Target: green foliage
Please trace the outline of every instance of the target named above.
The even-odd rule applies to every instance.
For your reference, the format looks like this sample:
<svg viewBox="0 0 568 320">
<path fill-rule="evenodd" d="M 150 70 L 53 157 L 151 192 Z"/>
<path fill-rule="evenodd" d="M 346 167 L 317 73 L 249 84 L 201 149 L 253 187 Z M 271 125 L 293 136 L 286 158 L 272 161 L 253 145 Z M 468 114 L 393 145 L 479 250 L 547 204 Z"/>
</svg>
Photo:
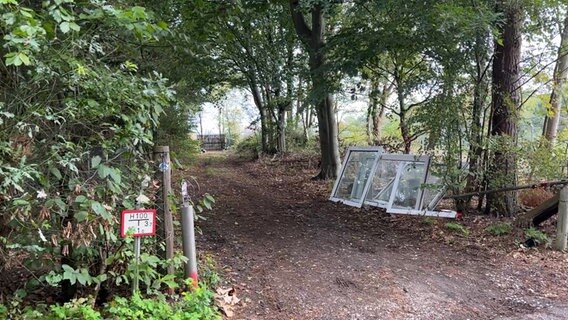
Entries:
<svg viewBox="0 0 568 320">
<path fill-rule="evenodd" d="M 63 280 L 83 286 L 95 285 L 104 281 L 124 282 L 132 280 L 131 264 L 133 254 L 125 245 L 128 241 L 119 238 L 117 213 L 122 208 L 133 208 L 137 198 L 152 190 L 148 183 L 143 183 L 154 168 L 147 156 L 164 110 L 178 112 L 175 93 L 165 78 L 150 69 L 140 70 L 142 47 L 154 43 L 167 32 L 166 25 L 157 21 L 142 7 L 115 6 L 97 1 L 43 1 L 32 8 L 25 7 L 25 2 L 0 2 L 0 24 L 5 33 L 0 50 L 4 56 L 5 73 L 0 88 L 3 98 L 0 109 L 0 231 L 7 241 L 3 246 L 12 254 L 21 253 L 26 267 L 40 275 L 39 280 L 58 286 Z M 147 270 L 142 278 L 147 288 L 173 284 L 171 279 L 160 277 Z M 172 261 L 156 261 L 147 255 L 141 266 L 150 268 L 161 264 L 180 263 Z M 97 274 L 102 269 L 108 273 Z"/>
<path fill-rule="evenodd" d="M 239 142 L 236 146 L 235 150 L 237 154 L 243 157 L 248 158 L 256 159 L 261 151 L 260 137 L 256 135 L 250 135 L 244 139 Z"/>
<path fill-rule="evenodd" d="M 213 305 L 214 292 L 202 286 L 190 292 L 184 292 L 181 297 L 171 303 L 167 301 L 165 297 L 160 295 L 152 298 L 144 298 L 137 294 L 129 298 L 121 297 L 115 297 L 113 301 L 99 310 L 92 308 L 92 301 L 84 298 L 73 300 L 63 305 L 39 305 L 22 307 L 17 301 L 13 301 L 10 308 L 0 304 L 0 317 L 15 320 L 45 320 L 81 319 L 85 320 L 114 319 L 141 319 L 204 320 L 220 320 L 221 316 Z"/>
<path fill-rule="evenodd" d="M 8 309 L 5 305 L 1 304 L 0 305 L 0 318 L 7 319 L 8 317 Z"/>
<path fill-rule="evenodd" d="M 216 288 L 220 281 L 220 277 L 217 271 L 217 266 L 216 262 L 212 256 L 208 254 L 204 254 L 199 257 L 199 277 L 200 277 L 199 281 L 209 288 Z"/>
<path fill-rule="evenodd" d="M 485 231 L 492 235 L 496 236 L 500 236 L 510 234 L 513 228 L 511 224 L 512 223 L 501 222 L 490 225 L 485 230 Z"/>
<path fill-rule="evenodd" d="M 536 229 L 532 227 L 525 230 L 525 236 L 528 238 L 533 239 L 536 243 L 538 245 L 547 245 L 551 242 L 547 234 L 541 231 Z"/>
<path fill-rule="evenodd" d="M 212 292 L 204 287 L 200 287 L 190 292 L 186 292 L 182 294 L 182 299 L 170 305 L 164 298 L 145 299 L 137 295 L 135 295 L 128 299 L 120 297 L 111 302 L 107 310 L 109 319 L 163 319 L 186 320 L 201 319 L 205 320 L 222 319 L 212 305 L 214 296 Z"/>
<path fill-rule="evenodd" d="M 190 164 L 193 158 L 200 153 L 200 148 L 199 141 L 192 138 L 190 133 L 195 127 L 189 120 L 196 111 L 196 107 L 192 105 L 179 103 L 174 105 L 166 106 L 163 113 L 158 120 L 160 124 L 156 133 L 156 145 L 165 145 L 170 147 L 171 157 L 173 162 L 182 166 Z"/>
<path fill-rule="evenodd" d="M 461 224 L 452 222 L 450 222 L 445 224 L 445 228 L 454 232 L 460 234 L 464 236 L 468 236 L 470 234 L 470 230 L 466 227 Z"/>
<path fill-rule="evenodd" d="M 533 181 L 544 180 L 557 180 L 561 177 L 565 176 L 565 168 L 567 164 L 568 151 L 566 147 L 568 140 L 562 141 L 561 139 L 555 146 L 551 146 L 548 142 L 539 139 L 532 141 L 526 141 L 521 143 L 518 149 L 523 151 L 517 153 L 519 156 L 519 170 L 522 174 L 519 176 L 530 177 Z"/>
<path fill-rule="evenodd" d="M 63 305 L 52 305 L 48 313 L 43 315 L 46 319 L 76 319 L 93 320 L 102 319 L 102 315 L 97 311 L 92 308 L 90 304 L 88 299 L 83 298 L 81 299 L 74 300 Z"/>
<path fill-rule="evenodd" d="M 206 193 L 198 202 L 194 204 L 196 210 L 198 214 L 197 214 L 196 215 L 196 219 L 205 219 L 203 216 L 199 215 L 200 213 L 204 212 L 205 209 L 210 210 L 212 210 L 212 207 L 215 202 L 215 198 L 208 193 Z"/>
<path fill-rule="evenodd" d="M 362 146 L 367 145 L 369 140 L 365 126 L 361 126 L 361 123 L 364 123 L 364 119 L 348 117 L 339 123 L 339 136 L 340 148 L 346 148 L 350 146 Z"/>
</svg>

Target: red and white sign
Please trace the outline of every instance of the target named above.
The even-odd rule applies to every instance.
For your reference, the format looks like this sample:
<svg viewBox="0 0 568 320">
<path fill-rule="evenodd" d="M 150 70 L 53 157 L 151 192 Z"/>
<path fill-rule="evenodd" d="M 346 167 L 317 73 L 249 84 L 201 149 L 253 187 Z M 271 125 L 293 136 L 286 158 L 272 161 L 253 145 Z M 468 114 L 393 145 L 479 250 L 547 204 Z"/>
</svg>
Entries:
<svg viewBox="0 0 568 320">
<path fill-rule="evenodd" d="M 134 210 L 126 210 L 122 211 L 121 228 L 121 235 L 124 239 L 128 233 L 131 229 L 133 237 L 150 236 L 155 235 L 156 229 L 156 209 L 136 209 Z"/>
</svg>

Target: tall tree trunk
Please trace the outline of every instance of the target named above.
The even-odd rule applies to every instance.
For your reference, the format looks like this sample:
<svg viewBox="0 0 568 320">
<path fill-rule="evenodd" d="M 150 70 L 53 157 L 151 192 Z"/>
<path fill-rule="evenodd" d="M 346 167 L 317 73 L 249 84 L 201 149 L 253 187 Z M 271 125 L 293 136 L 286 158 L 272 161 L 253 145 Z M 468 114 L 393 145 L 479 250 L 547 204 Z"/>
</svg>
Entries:
<svg viewBox="0 0 568 320">
<path fill-rule="evenodd" d="M 250 87 L 254 102 L 258 110 L 259 110 L 261 126 L 261 149 L 263 153 L 269 153 L 269 146 L 268 123 L 267 125 L 268 119 L 268 115 L 264 106 L 262 98 L 260 93 L 258 89 L 254 83 L 250 83 Z"/>
<path fill-rule="evenodd" d="M 555 144 L 560 120 L 562 103 L 560 98 L 562 90 L 568 76 L 568 15 L 564 21 L 562 30 L 560 48 L 559 46 L 557 60 L 553 76 L 553 86 L 550 98 L 550 101 L 552 116 L 546 115 L 543 128 L 543 135 L 551 147 Z"/>
<path fill-rule="evenodd" d="M 302 115 L 303 133 L 303 138 L 304 146 L 309 141 L 310 135 L 310 131 L 309 129 L 312 125 L 312 117 L 313 117 L 312 113 L 312 109 L 310 105 L 306 102 L 304 102 L 306 106 L 303 111 Z"/>
<path fill-rule="evenodd" d="M 307 25 L 304 16 L 299 9 L 299 0 L 290 0 L 291 14 L 296 32 L 301 40 L 309 49 L 309 57 L 310 73 L 312 80 L 314 92 L 319 96 L 316 108 L 320 141 L 321 155 L 321 167 L 320 173 L 315 177 L 321 179 L 332 179 L 337 177 L 340 161 L 339 157 L 338 134 L 338 129 L 334 109 L 333 97 L 329 91 L 328 86 L 330 75 L 323 71 L 322 68 L 326 62 L 325 56 L 323 50 L 325 43 L 324 33 L 325 31 L 325 22 L 322 5 L 315 5 L 311 10 L 311 28 Z"/>
<path fill-rule="evenodd" d="M 385 110 L 386 101 L 390 93 L 390 89 L 387 84 L 383 84 L 381 92 L 381 85 L 379 81 L 375 78 L 373 78 L 370 85 L 371 87 L 369 95 L 368 118 L 369 137 L 372 145 L 379 145 L 381 137 L 381 131 L 382 121 L 384 117 L 386 109 Z"/>
<path fill-rule="evenodd" d="M 490 189 L 516 185 L 517 179 L 517 170 L 516 155 L 512 147 L 516 144 L 517 136 L 517 110 L 520 104 L 521 97 L 520 78 L 521 36 L 522 10 L 518 1 L 514 0 L 502 0 L 497 3 L 497 13 L 504 13 L 505 21 L 499 33 L 502 37 L 502 41 L 497 38 L 494 43 L 495 48 L 492 75 L 492 103 L 491 134 L 493 139 L 497 139 L 501 145 L 495 150 L 490 168 L 490 178 L 489 183 Z M 507 192 L 505 193 L 493 194 L 487 197 L 487 210 L 497 215 L 513 216 L 516 212 L 518 205 L 516 192 Z"/>
<path fill-rule="evenodd" d="M 200 129 L 200 133 L 202 139 L 203 137 L 203 111 L 202 111 L 200 112 L 199 113 Z M 155 139 L 154 141 L 156 141 Z"/>
<path fill-rule="evenodd" d="M 277 131 L 278 129 L 277 138 L 277 144 L 278 152 L 280 153 L 284 153 L 287 151 L 286 148 L 286 137 L 287 115 L 287 108 L 286 108 L 279 106 L 278 110 L 278 114 Z"/>
<path fill-rule="evenodd" d="M 411 150 L 412 140 L 407 117 L 407 108 L 405 98 L 405 94 L 403 88 L 403 82 L 398 71 L 397 72 L 395 66 L 395 71 L 394 80 L 396 84 L 397 92 L 397 96 L 399 105 L 399 109 L 398 114 L 400 123 L 399 125 L 400 129 L 401 137 L 403 141 L 404 153 L 409 154 Z"/>
<path fill-rule="evenodd" d="M 483 150 L 482 146 L 484 133 L 484 107 L 488 92 L 487 74 L 488 66 L 488 49 L 486 45 L 486 39 L 487 35 L 483 33 L 478 33 L 476 37 L 475 50 L 476 69 L 473 100 L 472 107 L 472 122 L 470 136 L 470 141 L 468 154 L 469 164 L 469 170 L 472 174 L 468 175 L 466 188 L 466 192 L 473 192 L 479 189 L 483 170 L 482 158 Z M 466 203 L 471 203 L 471 197 L 467 199 Z"/>
<path fill-rule="evenodd" d="M 406 154 L 410 154 L 411 149 L 412 141 L 408 127 L 406 123 L 406 117 L 405 112 L 401 112 L 400 117 L 401 124 L 400 125 L 401 134 L 403 141 L 404 153 Z"/>
</svg>

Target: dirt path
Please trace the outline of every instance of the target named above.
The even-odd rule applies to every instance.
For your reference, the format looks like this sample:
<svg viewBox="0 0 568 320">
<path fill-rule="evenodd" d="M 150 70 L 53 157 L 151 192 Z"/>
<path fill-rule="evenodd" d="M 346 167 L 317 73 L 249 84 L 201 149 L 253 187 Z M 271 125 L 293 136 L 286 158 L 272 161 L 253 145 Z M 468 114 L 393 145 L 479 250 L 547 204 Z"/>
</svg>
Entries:
<svg viewBox="0 0 568 320">
<path fill-rule="evenodd" d="M 198 240 L 199 249 L 212 252 L 222 269 L 223 276 L 237 291 L 237 295 L 243 302 L 236 310 L 235 319 L 568 319 L 568 255 L 485 249 L 484 243 L 454 242 L 445 236 L 437 237 L 437 225 L 446 221 L 427 223 L 421 218 L 391 217 L 376 210 L 355 209 L 327 201 L 329 182 L 313 182 L 308 179 L 315 173 L 306 162 L 246 162 L 229 159 L 219 154 L 206 154 L 192 170 L 203 190 L 213 194 L 217 202 L 209 220 L 201 223 L 203 234 Z"/>
</svg>

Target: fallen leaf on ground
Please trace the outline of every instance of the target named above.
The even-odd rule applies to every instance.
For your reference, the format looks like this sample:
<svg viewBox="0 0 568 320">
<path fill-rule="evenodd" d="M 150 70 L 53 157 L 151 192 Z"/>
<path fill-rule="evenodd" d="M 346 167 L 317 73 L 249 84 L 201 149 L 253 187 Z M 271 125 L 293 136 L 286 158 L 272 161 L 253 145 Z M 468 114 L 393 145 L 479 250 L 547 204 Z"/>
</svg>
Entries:
<svg viewBox="0 0 568 320">
<path fill-rule="evenodd" d="M 228 317 L 234 316 L 234 312 L 233 310 L 234 306 L 238 304 L 240 300 L 236 295 L 236 291 L 234 287 L 224 288 L 220 287 L 216 289 L 215 300 L 216 304 L 223 313 Z"/>
</svg>

